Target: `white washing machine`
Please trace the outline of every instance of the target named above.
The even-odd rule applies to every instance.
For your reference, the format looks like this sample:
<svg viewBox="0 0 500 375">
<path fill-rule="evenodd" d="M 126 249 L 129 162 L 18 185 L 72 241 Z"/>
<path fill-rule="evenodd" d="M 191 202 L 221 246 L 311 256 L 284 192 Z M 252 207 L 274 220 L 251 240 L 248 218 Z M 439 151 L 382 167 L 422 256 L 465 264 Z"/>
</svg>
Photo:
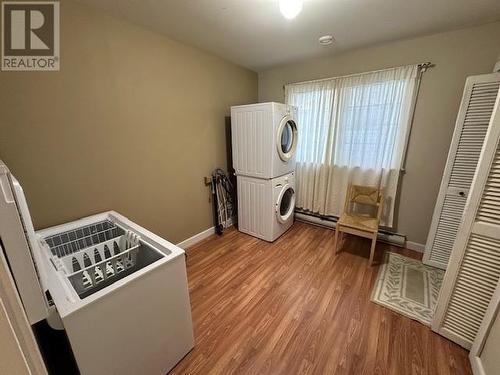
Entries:
<svg viewBox="0 0 500 375">
<path fill-rule="evenodd" d="M 294 219 L 295 197 L 295 179 L 294 172 L 282 176 L 271 179 L 261 179 L 253 177 L 243 176 L 237 176 L 238 198 L 238 228 L 240 231 L 265 240 L 271 242 L 275 240 L 288 230 L 292 226 Z"/>
<path fill-rule="evenodd" d="M 249 176 L 267 179 L 282 176 L 295 170 L 295 153 L 298 139 L 297 116 L 297 107 L 272 102 L 231 107 L 233 162 L 233 166 L 237 175 Z"/>
</svg>

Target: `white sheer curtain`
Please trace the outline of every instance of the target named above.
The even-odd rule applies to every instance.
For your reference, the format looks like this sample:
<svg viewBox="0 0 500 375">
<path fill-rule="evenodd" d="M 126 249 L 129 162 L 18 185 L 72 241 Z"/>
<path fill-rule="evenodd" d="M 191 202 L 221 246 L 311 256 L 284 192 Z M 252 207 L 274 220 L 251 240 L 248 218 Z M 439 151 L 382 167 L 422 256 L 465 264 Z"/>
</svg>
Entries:
<svg viewBox="0 0 500 375">
<path fill-rule="evenodd" d="M 297 207 L 314 213 L 337 216 L 341 213 L 349 183 L 384 187 L 386 201 L 382 224 L 389 227 L 393 225 L 394 204 L 406 141 L 411 121 L 410 116 L 419 69 L 417 65 L 413 65 L 380 71 L 304 83 L 290 84 L 285 87 L 287 103 L 299 107 L 298 121 L 299 135 L 296 176 L 297 186 Z"/>
</svg>

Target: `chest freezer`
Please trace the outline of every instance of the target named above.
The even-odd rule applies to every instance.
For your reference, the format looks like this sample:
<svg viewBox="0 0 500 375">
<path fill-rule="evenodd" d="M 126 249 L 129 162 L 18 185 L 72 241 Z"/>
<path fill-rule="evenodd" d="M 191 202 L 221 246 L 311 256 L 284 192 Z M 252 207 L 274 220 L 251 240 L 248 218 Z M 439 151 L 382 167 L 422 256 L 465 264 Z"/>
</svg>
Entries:
<svg viewBox="0 0 500 375">
<path fill-rule="evenodd" d="M 21 185 L 9 171 L 4 163 L 0 161 L 0 238 L 29 321 L 32 325 L 46 318 L 48 322 L 60 322 L 65 329 L 79 369 L 83 375 L 116 374 L 165 374 L 192 349 L 194 344 L 184 251 L 114 211 L 110 211 L 35 232 Z"/>
</svg>

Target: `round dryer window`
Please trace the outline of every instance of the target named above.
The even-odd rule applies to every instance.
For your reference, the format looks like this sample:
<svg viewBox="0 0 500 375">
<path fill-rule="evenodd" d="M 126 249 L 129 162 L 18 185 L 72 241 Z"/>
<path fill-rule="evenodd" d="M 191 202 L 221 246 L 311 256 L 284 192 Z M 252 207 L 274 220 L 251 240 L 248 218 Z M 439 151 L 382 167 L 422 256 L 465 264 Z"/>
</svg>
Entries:
<svg viewBox="0 0 500 375">
<path fill-rule="evenodd" d="M 289 185 L 285 185 L 280 194 L 278 200 L 276 207 L 278 222 L 284 223 L 293 215 L 295 204 L 295 193 L 293 188 Z"/>
<path fill-rule="evenodd" d="M 285 116 L 282 120 L 278 129 L 278 138 L 277 136 L 278 144 L 277 146 L 280 157 L 283 161 L 287 161 L 291 159 L 294 155 L 297 144 L 297 137 L 298 135 L 297 126 L 294 120 L 289 117 L 291 116 Z"/>
</svg>

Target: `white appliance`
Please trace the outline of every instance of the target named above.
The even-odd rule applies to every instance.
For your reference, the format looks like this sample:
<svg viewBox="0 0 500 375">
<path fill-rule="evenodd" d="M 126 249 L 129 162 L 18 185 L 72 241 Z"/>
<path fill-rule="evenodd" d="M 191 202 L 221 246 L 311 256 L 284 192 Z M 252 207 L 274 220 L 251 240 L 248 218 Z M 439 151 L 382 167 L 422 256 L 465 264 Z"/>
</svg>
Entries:
<svg viewBox="0 0 500 375">
<path fill-rule="evenodd" d="M 271 102 L 231 107 L 232 146 L 233 152 L 233 166 L 237 175 L 249 176 L 268 179 L 284 175 L 295 170 L 295 153 L 298 139 L 297 116 L 297 107 Z"/>
<path fill-rule="evenodd" d="M 253 177 L 243 176 L 237 176 L 238 202 L 238 228 L 240 231 L 271 242 L 275 240 L 288 230 L 292 226 L 294 218 L 295 198 L 295 179 L 294 172 L 282 176 L 271 179 L 261 179 Z"/>
<path fill-rule="evenodd" d="M 166 374 L 194 345 L 184 251 L 113 211 L 103 213 L 58 226 L 35 232 L 22 187 L 0 160 L 0 239 L 27 316 L 31 324 L 46 319 L 53 326 L 61 324 L 65 329 L 79 368 L 82 375 L 117 374 Z"/>
</svg>

